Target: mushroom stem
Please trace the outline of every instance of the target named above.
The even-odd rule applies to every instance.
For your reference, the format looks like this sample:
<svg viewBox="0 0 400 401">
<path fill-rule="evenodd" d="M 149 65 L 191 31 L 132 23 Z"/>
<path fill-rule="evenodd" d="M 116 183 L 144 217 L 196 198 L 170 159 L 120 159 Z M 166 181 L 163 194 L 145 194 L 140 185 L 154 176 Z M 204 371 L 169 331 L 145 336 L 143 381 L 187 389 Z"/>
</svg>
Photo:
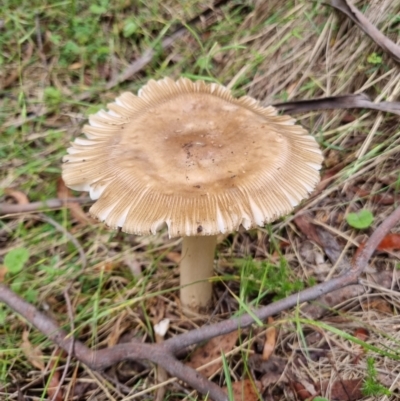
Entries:
<svg viewBox="0 0 400 401">
<path fill-rule="evenodd" d="M 180 297 L 183 309 L 194 311 L 200 311 L 206 309 L 210 304 L 212 296 L 212 284 L 208 279 L 213 276 L 213 265 L 217 236 L 192 236 L 183 238 L 182 249 L 182 258 L 180 264 L 180 282 L 181 288 L 180 293 Z"/>
</svg>

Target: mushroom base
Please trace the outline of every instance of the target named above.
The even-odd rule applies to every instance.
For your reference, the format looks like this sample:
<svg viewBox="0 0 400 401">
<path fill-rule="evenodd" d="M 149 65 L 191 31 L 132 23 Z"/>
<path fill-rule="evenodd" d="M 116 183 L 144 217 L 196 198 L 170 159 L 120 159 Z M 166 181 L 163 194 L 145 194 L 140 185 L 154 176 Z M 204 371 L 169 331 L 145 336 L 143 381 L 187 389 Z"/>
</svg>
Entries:
<svg viewBox="0 0 400 401">
<path fill-rule="evenodd" d="M 213 266 L 215 249 L 217 240 L 217 236 L 194 236 L 192 237 L 184 237 L 182 245 L 182 258 L 180 264 L 180 286 L 181 284 L 180 296 L 182 307 L 185 310 L 196 312 L 200 312 L 210 306 L 212 297 L 212 284 L 208 279 L 213 276 Z"/>
</svg>

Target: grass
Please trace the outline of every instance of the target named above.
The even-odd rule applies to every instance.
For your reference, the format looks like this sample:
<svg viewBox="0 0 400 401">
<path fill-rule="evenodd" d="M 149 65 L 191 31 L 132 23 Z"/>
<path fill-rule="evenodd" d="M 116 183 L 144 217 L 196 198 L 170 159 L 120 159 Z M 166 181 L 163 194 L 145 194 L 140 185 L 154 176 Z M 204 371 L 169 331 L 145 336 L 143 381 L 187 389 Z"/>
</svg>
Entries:
<svg viewBox="0 0 400 401">
<path fill-rule="evenodd" d="M 6 187 L 25 193 L 31 202 L 56 197 L 61 159 L 69 142 L 78 135 L 88 115 L 109 103 L 123 90 L 136 91 L 150 78 L 183 76 L 223 83 L 238 96 L 248 94 L 265 103 L 364 92 L 376 100 L 396 100 L 399 96 L 399 69 L 387 55 L 345 18 L 318 2 L 297 1 L 249 3 L 230 2 L 199 23 L 165 52 L 159 43 L 180 24 L 196 16 L 204 8 L 203 1 L 129 2 L 124 0 L 91 2 L 5 0 L 2 9 L 0 43 L 0 202 L 12 201 L 5 191 Z M 23 297 L 51 315 L 67 330 L 71 327 L 62 292 L 69 283 L 74 315 L 75 335 L 91 347 L 105 347 L 124 340 L 153 341 L 152 325 L 161 310 L 171 321 L 169 336 L 205 324 L 203 318 L 189 320 L 181 315 L 176 301 L 179 283 L 175 257 L 180 248 L 179 240 L 168 241 L 164 232 L 148 238 L 107 231 L 102 224 L 87 225 L 76 220 L 67 209 L 43 212 L 47 219 L 22 213 L 0 219 L 0 267 L 6 264 L 5 257 L 22 248 L 30 254 L 22 269 L 7 273 L 3 280 Z M 277 318 L 279 333 L 274 354 L 286 359 L 286 371 L 305 382 L 354 378 L 364 378 L 364 400 L 398 400 L 399 351 L 399 294 L 396 286 L 388 289 L 372 279 L 395 268 L 397 259 L 394 254 L 377 253 L 371 262 L 370 274 L 362 279 L 368 292 L 333 309 L 318 322 L 305 321 L 295 309 Z M 350 259 L 364 235 L 370 234 L 396 205 L 399 193 L 400 124 L 394 115 L 362 110 L 349 110 L 302 114 L 295 117 L 316 137 L 325 155 L 323 174 L 335 174 L 326 189 L 301 206 L 317 220 L 335 230 Z M 228 235 L 219 240 L 216 268 L 215 305 L 211 322 L 241 313 L 324 279 L 332 267 L 318 247 L 306 240 L 293 223 L 293 216 L 288 216 L 265 228 Z M 50 380 L 66 362 L 50 342 L 4 306 L 0 305 L 0 399 L 15 399 L 18 389 L 34 399 L 46 399 Z M 152 366 L 124 363 L 103 377 L 92 373 L 74 361 L 67 375 L 66 389 L 78 399 L 125 399 L 136 394 L 142 400 L 154 396 L 155 374 Z M 256 352 L 265 330 L 256 326 L 252 331 L 245 331 L 237 350 L 224 356 L 224 368 L 212 379 L 222 386 L 244 378 L 249 370 L 242 353 Z M 399 22 L 400 4 L 381 0 L 376 2 L 358 1 L 357 6 L 386 34 L 396 39 L 400 33 Z M 149 47 L 156 49 L 155 57 L 142 71 L 110 91 L 104 87 Z M 164 400 L 201 399 L 196 394 L 176 383 L 167 384 Z M 362 231 L 347 224 L 346 215 L 369 209 L 375 220 Z M 267 388 L 276 401 L 293 395 L 284 375 Z M 359 327 L 368 329 L 367 352 L 361 352 L 353 333 Z M 35 350 L 49 369 L 45 373 L 31 363 Z M 394 196 L 394 205 L 377 202 L 377 195 Z M 23 351 L 23 334 L 28 329 L 30 352 Z M 313 359 L 315 349 L 326 352 L 317 360 Z M 306 354 L 306 360 L 298 363 L 298 354 Z"/>
</svg>

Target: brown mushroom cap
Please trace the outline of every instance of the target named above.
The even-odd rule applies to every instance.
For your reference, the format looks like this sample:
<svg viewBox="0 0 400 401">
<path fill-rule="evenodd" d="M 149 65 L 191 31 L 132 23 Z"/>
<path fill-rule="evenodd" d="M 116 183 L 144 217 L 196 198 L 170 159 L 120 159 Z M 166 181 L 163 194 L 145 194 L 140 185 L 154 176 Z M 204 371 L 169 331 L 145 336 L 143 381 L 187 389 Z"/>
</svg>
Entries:
<svg viewBox="0 0 400 401">
<path fill-rule="evenodd" d="M 63 178 L 67 185 L 73 189 L 89 191 L 92 199 L 98 199 L 89 211 L 112 228 L 121 227 L 123 231 L 137 234 L 154 233 L 166 224 L 170 236 L 214 235 L 236 230 L 242 225 L 247 229 L 273 220 L 291 211 L 317 185 L 322 156 L 315 139 L 289 116 L 278 116 L 274 107 L 262 107 L 259 102 L 247 96 L 235 99 L 229 90 L 219 85 L 182 78 L 176 81 L 166 78 L 159 81 L 151 81 L 140 90 L 138 96 L 126 92 L 108 106 L 109 111 L 101 111 L 90 117 L 83 130 L 88 139 L 77 138 L 68 150 L 69 155 L 64 157 Z"/>
</svg>

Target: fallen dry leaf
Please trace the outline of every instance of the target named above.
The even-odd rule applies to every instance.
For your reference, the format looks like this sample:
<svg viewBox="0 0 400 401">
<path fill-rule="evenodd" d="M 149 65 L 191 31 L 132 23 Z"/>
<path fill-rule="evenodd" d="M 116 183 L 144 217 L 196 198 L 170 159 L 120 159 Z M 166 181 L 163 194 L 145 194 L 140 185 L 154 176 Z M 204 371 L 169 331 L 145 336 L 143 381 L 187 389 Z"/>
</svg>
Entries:
<svg viewBox="0 0 400 401">
<path fill-rule="evenodd" d="M 171 252 L 173 251 L 169 252 L 168 252 L 166 256 L 167 259 L 174 263 L 179 264 L 181 260 L 181 254 L 177 252 Z"/>
<path fill-rule="evenodd" d="M 339 260 L 336 271 L 340 272 L 344 270 L 348 270 L 350 267 L 350 262 L 346 256 L 342 255 L 343 247 L 338 241 L 336 236 L 322 227 L 314 223 L 308 215 L 300 215 L 295 218 L 294 221 L 296 225 L 307 237 L 309 239 L 321 246 L 333 265 Z"/>
<path fill-rule="evenodd" d="M 57 392 L 58 387 L 62 384 L 60 382 L 61 376 L 61 370 L 55 369 L 57 364 L 58 359 L 57 356 L 63 356 L 65 351 L 58 349 L 55 353 L 55 357 L 50 359 L 47 368 L 48 371 L 52 372 L 49 383 L 48 382 L 47 392 L 49 399 L 53 401 L 63 401 L 64 399 L 62 388 Z"/>
<path fill-rule="evenodd" d="M 353 335 L 357 338 L 364 342 L 368 339 L 369 335 L 369 331 L 364 328 L 359 327 L 355 329 Z M 366 349 L 361 345 L 359 345 L 355 347 L 359 349 L 359 352 L 355 353 L 355 356 L 352 362 L 353 365 L 357 365 L 362 357 L 366 354 Z"/>
<path fill-rule="evenodd" d="M 70 210 L 72 218 L 81 224 L 86 224 L 95 222 L 89 217 L 84 211 L 78 202 L 71 201 L 66 203 L 66 207 Z M 62 200 L 69 198 L 73 198 L 72 193 L 69 188 L 67 188 L 62 178 L 60 177 L 57 183 L 57 197 Z"/>
<path fill-rule="evenodd" d="M 296 396 L 296 398 L 302 401 L 309 400 L 307 399 L 312 399 L 312 395 L 305 387 L 302 383 L 298 382 L 290 382 L 290 385 L 292 389 Z"/>
<path fill-rule="evenodd" d="M 113 324 L 111 332 L 107 338 L 107 344 L 109 348 L 110 348 L 118 344 L 121 334 L 125 331 L 127 327 L 123 325 L 121 325 L 122 320 L 127 318 L 127 313 L 123 312 L 118 318 L 115 324 Z"/>
<path fill-rule="evenodd" d="M 34 347 L 29 340 L 29 332 L 26 330 L 23 331 L 22 338 L 21 349 L 28 360 L 31 364 L 33 366 L 41 371 L 45 369 L 45 365 L 43 359 L 43 355 L 39 348 L 40 347 Z"/>
<path fill-rule="evenodd" d="M 263 349 L 262 358 L 264 361 L 268 360 L 273 353 L 275 348 L 277 332 L 275 326 L 271 326 L 267 328 L 266 332 L 265 341 Z M 268 325 L 272 325 L 274 321 L 272 317 L 268 317 Z"/>
<path fill-rule="evenodd" d="M 261 383 L 258 381 L 253 381 L 249 379 L 247 379 L 240 381 L 232 383 L 232 388 L 234 397 L 234 401 L 257 401 L 261 399 L 259 393 L 261 390 Z M 228 394 L 227 386 L 222 389 Z"/>
<path fill-rule="evenodd" d="M 276 356 L 272 356 L 266 361 L 262 359 L 262 355 L 256 354 L 251 354 L 248 359 L 248 365 L 251 370 L 262 374 L 261 381 L 262 388 L 264 389 L 268 387 L 272 384 L 276 383 L 280 380 L 286 382 L 287 380 L 283 373 L 287 364 L 287 360 L 283 358 Z"/>
<path fill-rule="evenodd" d="M 314 197 L 315 196 L 319 194 L 334 180 L 336 176 L 345 166 L 344 162 L 340 163 L 334 167 L 325 171 L 321 177 L 321 181 L 318 183 L 313 192 Z"/>
<path fill-rule="evenodd" d="M 70 65 L 68 67 L 69 70 L 76 70 L 82 68 L 82 64 L 83 65 L 81 62 L 77 62 L 73 63 Z"/>
<path fill-rule="evenodd" d="M 0 266 L 0 283 L 5 281 L 4 280 L 5 276 L 8 271 L 6 267 L 4 266 Z"/>
<path fill-rule="evenodd" d="M 389 302 L 383 299 L 372 299 L 367 302 L 362 304 L 367 310 L 373 309 L 374 310 L 384 313 L 389 314 L 393 314 L 393 309 Z"/>
<path fill-rule="evenodd" d="M 362 327 L 355 329 L 354 334 L 353 333 L 354 337 L 355 337 L 363 341 L 366 341 L 368 339 L 369 335 L 368 331 L 364 328 L 360 328 Z"/>
<path fill-rule="evenodd" d="M 329 169 L 330 169 L 338 166 L 341 160 L 341 152 L 340 152 L 336 150 L 330 150 L 324 160 L 324 164 L 328 170 Z"/>
<path fill-rule="evenodd" d="M 198 348 L 194 351 L 190 359 L 190 362 L 186 363 L 186 365 L 196 369 L 216 359 L 221 357 L 222 352 L 225 354 L 232 350 L 235 346 L 238 339 L 238 332 L 234 330 L 234 332 L 224 335 L 216 337 L 207 342 L 205 345 Z M 207 378 L 217 372 L 222 366 L 222 361 L 221 359 L 203 369 L 201 371 Z"/>
<path fill-rule="evenodd" d="M 387 235 L 386 235 L 376 248 L 376 250 L 381 251 L 386 251 L 388 252 L 396 250 L 400 250 L 400 234 L 395 233 L 391 233 Z M 353 259 L 353 264 L 357 258 L 358 258 L 365 246 L 365 242 L 362 242 L 359 246 L 354 254 Z"/>
<path fill-rule="evenodd" d="M 325 381 L 320 384 L 318 383 L 316 387 L 320 391 L 322 395 L 327 397 L 331 401 L 356 401 L 363 398 L 362 389 L 363 379 L 352 379 L 350 380 L 344 380 L 332 382 L 328 381 Z"/>
<path fill-rule="evenodd" d="M 305 215 L 300 215 L 295 217 L 294 222 L 301 232 L 306 235 L 307 238 L 312 241 L 319 245 L 322 245 L 320 241 L 320 239 L 316 230 L 316 225 L 312 224 L 309 217 Z"/>
<path fill-rule="evenodd" d="M 400 250 L 400 234 L 396 233 L 391 233 L 387 235 L 386 235 L 380 243 L 377 248 L 377 250 L 384 251 L 389 251 Z"/>
<path fill-rule="evenodd" d="M 4 191 L 7 196 L 11 197 L 20 205 L 24 205 L 29 204 L 29 200 L 26 194 L 20 191 L 9 188 L 6 188 L 5 191 Z"/>
</svg>

